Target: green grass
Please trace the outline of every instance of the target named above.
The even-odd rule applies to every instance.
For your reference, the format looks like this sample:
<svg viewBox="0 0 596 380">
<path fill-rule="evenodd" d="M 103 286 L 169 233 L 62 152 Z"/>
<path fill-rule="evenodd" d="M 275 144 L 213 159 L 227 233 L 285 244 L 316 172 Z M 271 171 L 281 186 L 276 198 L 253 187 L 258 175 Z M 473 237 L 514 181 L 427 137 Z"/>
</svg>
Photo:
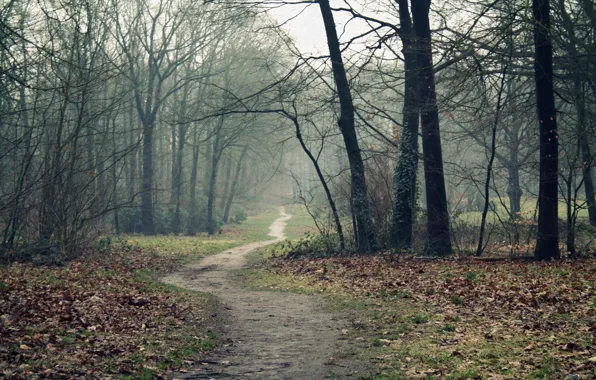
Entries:
<svg viewBox="0 0 596 380">
<path fill-rule="evenodd" d="M 305 233 L 309 232 L 313 233 L 318 231 L 312 218 L 308 213 L 304 205 L 293 204 L 285 206 L 286 213 L 292 215 L 292 218 L 287 222 L 287 226 L 284 232 L 288 240 L 297 240 L 303 237 Z"/>
<path fill-rule="evenodd" d="M 491 198 L 491 202 L 496 208 L 496 212 L 490 209 L 487 218 L 487 223 L 499 223 L 498 215 L 504 221 L 509 220 L 509 215 L 505 207 L 503 207 L 499 198 Z M 536 198 L 529 197 L 522 199 L 521 205 L 521 215 L 523 219 L 532 219 L 535 213 L 536 207 Z M 472 211 L 470 212 L 464 212 L 458 216 L 458 220 L 466 222 L 473 225 L 480 225 L 482 212 L 478 211 Z M 565 201 L 561 200 L 559 202 L 559 218 L 566 219 L 566 205 Z M 578 218 L 588 218 L 588 209 L 581 209 L 578 213 Z M 508 197 L 503 197 L 502 201 L 509 207 L 509 201 Z M 579 205 L 584 201 L 578 200 Z"/>
<path fill-rule="evenodd" d="M 205 256 L 222 252 L 228 249 L 252 242 L 273 239 L 270 235 L 268 237 L 269 227 L 274 220 L 279 217 L 279 212 L 277 208 L 273 208 L 265 213 L 249 217 L 244 223 L 225 226 L 222 233 L 208 236 L 205 232 L 194 236 L 159 235 L 155 236 L 129 235 L 123 235 L 121 238 L 129 244 L 136 246 L 143 250 L 150 250 L 162 256 L 169 256 L 175 258 L 181 258 L 185 261 L 194 261 L 200 259 Z"/>
</svg>

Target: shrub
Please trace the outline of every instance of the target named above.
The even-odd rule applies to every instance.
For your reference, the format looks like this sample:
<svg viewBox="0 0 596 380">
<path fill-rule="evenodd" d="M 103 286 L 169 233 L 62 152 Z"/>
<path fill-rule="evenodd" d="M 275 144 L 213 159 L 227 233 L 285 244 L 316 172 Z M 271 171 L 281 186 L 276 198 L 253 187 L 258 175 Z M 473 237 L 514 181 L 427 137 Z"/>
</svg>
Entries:
<svg viewBox="0 0 596 380">
<path fill-rule="evenodd" d="M 352 247 L 346 249 L 342 251 L 340 248 L 339 238 L 337 233 L 317 235 L 306 233 L 305 237 L 295 242 L 289 241 L 284 244 L 290 258 L 304 257 L 315 257 L 320 258 L 353 254 L 354 252 Z"/>
</svg>

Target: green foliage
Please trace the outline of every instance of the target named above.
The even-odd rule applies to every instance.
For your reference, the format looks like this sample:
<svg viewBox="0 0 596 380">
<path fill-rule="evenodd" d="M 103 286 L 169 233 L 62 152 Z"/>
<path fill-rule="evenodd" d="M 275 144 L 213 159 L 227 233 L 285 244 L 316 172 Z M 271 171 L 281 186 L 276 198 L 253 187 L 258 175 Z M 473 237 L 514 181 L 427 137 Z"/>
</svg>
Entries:
<svg viewBox="0 0 596 380">
<path fill-rule="evenodd" d="M 428 315 L 420 314 L 422 315 L 416 315 L 412 317 L 412 322 L 416 324 L 423 324 L 428 322 L 429 320 L 429 319 Z"/>
<path fill-rule="evenodd" d="M 98 252 L 99 253 L 109 253 L 111 249 L 112 242 L 112 238 L 109 236 L 102 236 L 95 242 L 94 246 L 94 250 Z"/>
<path fill-rule="evenodd" d="M 282 249 L 287 252 L 288 257 L 294 258 L 301 257 L 315 257 L 320 258 L 354 254 L 353 248 L 348 248 L 342 251 L 340 248 L 339 238 L 337 234 L 332 234 L 316 235 L 307 232 L 304 237 L 297 241 L 288 241 L 282 244 Z"/>
<path fill-rule="evenodd" d="M 237 224 L 239 224 L 247 220 L 248 216 L 243 208 L 239 208 L 236 211 L 234 219 L 233 217 L 233 222 Z"/>
</svg>

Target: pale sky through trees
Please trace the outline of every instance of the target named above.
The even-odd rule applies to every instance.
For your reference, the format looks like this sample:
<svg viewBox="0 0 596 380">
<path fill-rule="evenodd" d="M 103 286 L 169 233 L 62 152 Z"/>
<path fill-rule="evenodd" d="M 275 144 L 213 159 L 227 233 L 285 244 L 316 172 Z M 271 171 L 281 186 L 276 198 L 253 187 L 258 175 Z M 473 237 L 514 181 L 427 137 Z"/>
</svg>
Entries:
<svg viewBox="0 0 596 380">
<path fill-rule="evenodd" d="M 293 5 L 289 4 L 271 10 L 270 14 L 280 23 L 285 23 L 284 29 L 292 36 L 301 52 L 305 54 L 328 54 L 328 50 L 324 28 L 318 4 L 314 3 L 309 5 L 301 4 Z M 350 16 L 345 12 L 334 12 L 334 17 L 336 22 L 338 34 L 343 42 L 370 29 L 364 22 L 358 20 L 352 20 L 348 23 Z M 347 8 L 346 4 L 342 1 L 332 1 L 332 6 Z M 360 8 L 357 4 L 349 4 L 357 9 Z"/>
</svg>

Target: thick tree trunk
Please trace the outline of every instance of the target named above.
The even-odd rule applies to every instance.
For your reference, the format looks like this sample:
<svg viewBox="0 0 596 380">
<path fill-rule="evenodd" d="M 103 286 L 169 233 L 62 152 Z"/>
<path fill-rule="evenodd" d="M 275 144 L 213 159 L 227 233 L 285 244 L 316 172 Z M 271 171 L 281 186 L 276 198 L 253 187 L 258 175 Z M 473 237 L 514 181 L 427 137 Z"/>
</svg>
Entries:
<svg viewBox="0 0 596 380">
<path fill-rule="evenodd" d="M 550 7 L 549 0 L 533 0 L 532 4 L 534 23 L 535 60 L 534 65 L 536 88 L 537 111 L 540 130 L 540 173 L 538 211 L 538 230 L 535 257 L 540 260 L 556 259 L 560 257 L 559 246 L 558 209 L 558 141 L 555 103 L 554 100 L 552 58 L 552 46 L 550 36 Z"/>
<path fill-rule="evenodd" d="M 199 143 L 198 132 L 195 130 L 193 138 L 192 166 L 191 170 L 190 183 L 189 206 L 189 211 L 188 234 L 193 235 L 197 234 L 198 228 L 197 201 L 197 190 L 198 168 L 199 154 L 200 152 L 199 147 Z"/>
<path fill-rule="evenodd" d="M 343 137 L 350 165 L 351 175 L 351 196 L 357 228 L 356 234 L 357 250 L 364 253 L 372 251 L 377 248 L 372 221 L 370 214 L 365 177 L 364 164 L 362 159 L 355 128 L 354 111 L 354 105 L 342 57 L 333 14 L 328 0 L 318 0 L 326 32 L 327 41 L 340 105 L 340 116 L 338 124 Z"/>
<path fill-rule="evenodd" d="M 584 188 L 588 209 L 589 221 L 592 226 L 596 226 L 596 203 L 595 188 L 592 173 L 592 165 L 594 161 L 594 157 L 592 156 L 587 138 L 585 134 L 581 141 L 582 159 L 583 162 L 582 169 L 584 181 Z"/>
<path fill-rule="evenodd" d="M 442 152 L 438 110 L 437 105 L 432 55 L 431 36 L 429 19 L 430 1 L 411 0 L 413 22 L 418 44 L 418 58 L 419 104 L 420 108 L 426 193 L 427 213 L 427 233 L 426 250 L 428 254 L 441 256 L 452 254 L 449 224 L 449 216 L 444 178 Z"/>
<path fill-rule="evenodd" d="M 229 194 L 226 200 L 223 216 L 223 222 L 228 223 L 231 207 L 231 206 L 236 195 L 238 183 L 242 167 L 242 164 L 246 155 L 248 151 L 248 147 L 244 147 L 237 163 L 233 180 Z"/>
<path fill-rule="evenodd" d="M 416 187 L 418 163 L 418 137 L 419 121 L 418 98 L 418 80 L 416 72 L 417 64 L 417 51 L 415 45 L 415 37 L 413 29 L 407 0 L 399 0 L 399 8 L 401 32 L 400 36 L 402 41 L 405 64 L 405 83 L 403 113 L 403 125 L 400 146 L 401 150 L 398 164 L 396 168 L 394 182 L 395 195 L 394 199 L 392 244 L 395 249 L 407 249 L 412 247 L 412 236 L 416 202 Z"/>
</svg>

